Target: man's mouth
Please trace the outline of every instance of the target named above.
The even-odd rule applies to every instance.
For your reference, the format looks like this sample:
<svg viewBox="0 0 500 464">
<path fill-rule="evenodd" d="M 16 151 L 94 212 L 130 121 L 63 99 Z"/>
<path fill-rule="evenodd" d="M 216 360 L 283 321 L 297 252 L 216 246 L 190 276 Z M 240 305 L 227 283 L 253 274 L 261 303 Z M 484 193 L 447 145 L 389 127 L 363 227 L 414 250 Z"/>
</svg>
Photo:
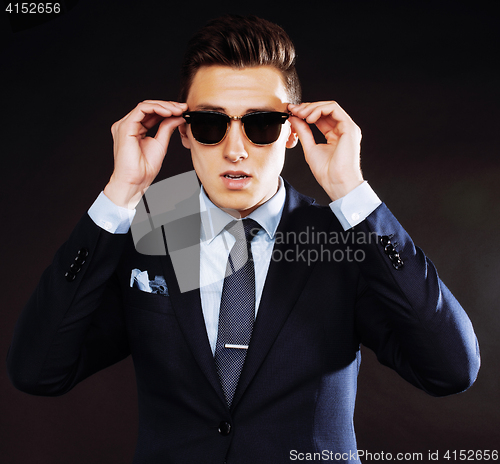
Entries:
<svg viewBox="0 0 500 464">
<path fill-rule="evenodd" d="M 222 172 L 221 176 L 232 180 L 244 179 L 252 176 L 243 171 L 227 171 L 223 173 Z"/>
<path fill-rule="evenodd" d="M 223 184 L 227 189 L 232 190 L 240 190 L 248 187 L 248 184 L 252 182 L 252 176 L 244 171 L 228 171 L 221 173 L 222 180 Z"/>
<path fill-rule="evenodd" d="M 241 179 L 249 177 L 249 176 L 243 174 L 239 175 L 225 174 L 224 177 L 230 179 Z"/>
</svg>

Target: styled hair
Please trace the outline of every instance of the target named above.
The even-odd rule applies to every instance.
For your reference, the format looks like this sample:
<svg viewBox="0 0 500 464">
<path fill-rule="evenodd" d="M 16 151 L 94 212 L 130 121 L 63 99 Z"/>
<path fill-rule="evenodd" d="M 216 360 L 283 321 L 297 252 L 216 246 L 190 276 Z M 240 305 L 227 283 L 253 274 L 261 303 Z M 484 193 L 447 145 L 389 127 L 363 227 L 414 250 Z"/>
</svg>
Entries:
<svg viewBox="0 0 500 464">
<path fill-rule="evenodd" d="M 281 72 L 290 103 L 300 104 L 301 94 L 301 85 L 295 67 L 296 54 L 293 42 L 281 27 L 267 20 L 253 16 L 226 15 L 210 21 L 192 37 L 188 44 L 181 68 L 179 102 L 185 102 L 195 75 L 201 66 L 220 65 L 238 68 L 261 66 L 272 66 Z"/>
</svg>

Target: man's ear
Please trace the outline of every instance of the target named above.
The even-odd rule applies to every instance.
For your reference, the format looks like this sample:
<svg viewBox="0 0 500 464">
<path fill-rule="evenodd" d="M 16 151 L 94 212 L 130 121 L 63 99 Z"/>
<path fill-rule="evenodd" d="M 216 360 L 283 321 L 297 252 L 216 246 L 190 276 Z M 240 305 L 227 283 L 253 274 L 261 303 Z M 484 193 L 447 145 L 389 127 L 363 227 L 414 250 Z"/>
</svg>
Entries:
<svg viewBox="0 0 500 464">
<path fill-rule="evenodd" d="M 298 135 L 290 126 L 290 134 L 286 143 L 286 148 L 293 148 L 297 145 L 298 139 Z"/>
<path fill-rule="evenodd" d="M 189 140 L 187 136 L 187 125 L 188 124 L 184 123 L 177 127 L 181 136 L 181 139 L 182 143 L 185 148 L 190 149 L 191 147 L 190 141 Z"/>
</svg>

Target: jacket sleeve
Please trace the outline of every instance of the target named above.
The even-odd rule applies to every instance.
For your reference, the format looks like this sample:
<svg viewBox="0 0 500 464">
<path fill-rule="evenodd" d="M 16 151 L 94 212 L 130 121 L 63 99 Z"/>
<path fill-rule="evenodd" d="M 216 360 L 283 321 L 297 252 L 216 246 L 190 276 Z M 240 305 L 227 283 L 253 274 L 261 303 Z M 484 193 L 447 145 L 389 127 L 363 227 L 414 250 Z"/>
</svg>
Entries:
<svg viewBox="0 0 500 464">
<path fill-rule="evenodd" d="M 406 380 L 432 395 L 441 396 L 460 392 L 469 388 L 476 379 L 480 365 L 479 347 L 471 322 L 462 307 L 440 279 L 434 266 L 420 248 L 416 247 L 409 236 L 386 206 L 382 204 L 362 222 L 354 228 L 357 234 L 362 233 L 368 238 L 364 244 L 359 246 L 364 252 L 359 264 L 361 273 L 360 289 L 356 310 L 356 327 L 361 343 L 374 350 L 381 363 L 394 369 Z"/>
<path fill-rule="evenodd" d="M 52 396 L 63 394 L 71 389 L 80 381 L 99 370 L 111 365 L 128 356 L 129 351 L 122 312 L 120 292 L 115 273 L 126 241 L 127 234 L 112 235 L 96 225 L 86 213 L 72 233 L 68 241 L 58 250 L 52 263 L 44 272 L 38 285 L 21 314 L 15 328 L 12 342 L 7 355 L 8 376 L 15 387 L 30 394 Z"/>
</svg>

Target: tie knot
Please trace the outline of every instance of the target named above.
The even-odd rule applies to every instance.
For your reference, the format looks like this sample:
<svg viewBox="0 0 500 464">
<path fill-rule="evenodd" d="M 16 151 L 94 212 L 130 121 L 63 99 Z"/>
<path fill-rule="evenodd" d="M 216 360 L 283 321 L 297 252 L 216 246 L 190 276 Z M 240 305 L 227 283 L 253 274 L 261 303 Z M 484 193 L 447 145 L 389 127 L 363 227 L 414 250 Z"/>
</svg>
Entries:
<svg viewBox="0 0 500 464">
<path fill-rule="evenodd" d="M 254 219 L 246 218 L 240 221 L 233 221 L 227 226 L 227 230 L 234 236 L 237 241 L 241 240 L 245 240 L 250 243 L 260 230 L 262 228 Z"/>
</svg>

